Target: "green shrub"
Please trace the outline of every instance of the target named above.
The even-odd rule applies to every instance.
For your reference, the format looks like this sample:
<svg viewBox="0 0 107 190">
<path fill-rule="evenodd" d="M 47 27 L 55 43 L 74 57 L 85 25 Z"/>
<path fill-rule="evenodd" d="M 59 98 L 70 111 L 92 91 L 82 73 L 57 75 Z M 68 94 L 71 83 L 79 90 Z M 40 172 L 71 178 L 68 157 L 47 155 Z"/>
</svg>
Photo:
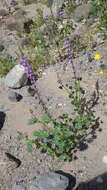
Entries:
<svg viewBox="0 0 107 190">
<path fill-rule="evenodd" d="M 1 76 L 5 75 L 13 68 L 16 63 L 16 62 L 9 58 L 2 56 L 0 56 L 0 74 Z"/>
<path fill-rule="evenodd" d="M 105 0 L 93 0 L 91 3 L 93 6 L 92 14 L 95 16 L 100 18 L 100 21 L 103 26 L 107 27 L 107 1 Z"/>
</svg>

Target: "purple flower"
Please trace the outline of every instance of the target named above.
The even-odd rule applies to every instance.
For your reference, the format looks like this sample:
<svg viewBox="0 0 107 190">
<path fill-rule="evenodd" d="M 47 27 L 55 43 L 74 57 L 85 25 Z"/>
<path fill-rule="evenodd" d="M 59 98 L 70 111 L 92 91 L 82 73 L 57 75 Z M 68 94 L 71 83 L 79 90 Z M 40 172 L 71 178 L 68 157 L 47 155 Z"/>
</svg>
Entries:
<svg viewBox="0 0 107 190">
<path fill-rule="evenodd" d="M 74 73 L 74 77 L 76 80 L 77 76 L 76 75 L 76 71 L 73 61 L 72 57 L 73 59 L 73 48 L 71 46 L 68 36 L 66 36 L 64 40 L 64 48 L 66 49 L 68 58 L 69 58 L 72 65 L 72 68 Z"/>
<path fill-rule="evenodd" d="M 64 48 L 66 49 L 68 57 L 71 58 L 72 56 L 72 50 L 73 50 L 70 43 L 69 38 L 66 36 L 64 40 Z"/>
<path fill-rule="evenodd" d="M 77 35 L 76 34 L 74 31 L 72 34 L 72 39 L 75 39 Z"/>
<path fill-rule="evenodd" d="M 36 79 L 34 72 L 33 72 L 31 67 L 29 63 L 29 60 L 27 58 L 23 57 L 22 59 L 21 57 L 20 64 L 23 65 L 24 68 L 27 75 L 28 79 L 30 79 L 32 85 L 35 85 Z"/>
<path fill-rule="evenodd" d="M 57 19 L 61 19 L 62 15 L 62 11 L 61 8 L 57 8 L 56 13 L 56 17 Z"/>
</svg>

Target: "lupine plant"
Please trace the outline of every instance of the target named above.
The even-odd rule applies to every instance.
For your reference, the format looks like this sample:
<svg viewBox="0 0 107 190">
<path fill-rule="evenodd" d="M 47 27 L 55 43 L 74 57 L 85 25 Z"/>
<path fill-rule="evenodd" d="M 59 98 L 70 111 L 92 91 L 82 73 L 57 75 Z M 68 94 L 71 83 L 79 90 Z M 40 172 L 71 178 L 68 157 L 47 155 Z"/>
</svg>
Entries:
<svg viewBox="0 0 107 190">
<path fill-rule="evenodd" d="M 29 63 L 29 61 L 26 57 L 22 57 L 20 61 L 20 64 L 23 65 L 24 68 L 28 78 L 28 80 L 29 78 L 32 85 L 33 86 L 35 86 L 36 80 L 34 72 L 33 72 L 31 67 Z"/>
<path fill-rule="evenodd" d="M 99 94 L 97 89 L 90 98 L 90 99 L 86 97 L 85 91 L 81 86 L 81 82 L 82 78 L 78 75 L 74 64 L 73 59 L 75 55 L 75 50 L 77 43 L 78 45 L 79 40 L 78 36 L 73 33 L 71 26 L 67 23 L 63 25 L 62 14 L 62 9 L 58 8 L 56 17 L 53 21 L 53 13 L 50 18 L 44 21 L 43 17 L 43 13 L 39 10 L 39 19 L 35 21 L 35 25 L 32 29 L 32 31 L 30 35 L 33 48 L 35 48 L 37 51 L 39 47 L 42 51 L 42 53 L 47 50 L 48 53 L 45 55 L 52 55 L 52 50 L 56 49 L 59 54 L 64 52 L 64 58 L 68 58 L 72 67 L 74 74 L 74 85 L 70 86 L 64 86 L 61 78 L 58 78 L 59 88 L 63 90 L 66 90 L 73 106 L 75 114 L 75 116 L 72 116 L 66 113 L 61 114 L 57 118 L 53 119 L 41 98 L 36 87 L 36 79 L 34 74 L 29 64 L 29 60 L 25 57 L 22 57 L 20 63 L 24 66 L 26 73 L 38 95 L 41 104 L 42 104 L 46 114 L 41 119 L 37 118 L 33 113 L 32 118 L 28 122 L 29 126 L 30 125 L 37 123 L 41 124 L 42 130 L 34 131 L 32 140 L 28 138 L 30 137 L 26 137 L 27 143 L 28 151 L 32 152 L 34 148 L 35 149 L 41 149 L 42 153 L 46 152 L 53 157 L 57 157 L 62 160 L 72 161 L 73 157 L 73 151 L 79 149 L 81 143 L 86 143 L 89 134 L 94 138 L 95 131 L 98 127 L 98 118 L 95 118 L 95 113 L 93 107 L 97 104 L 99 99 Z M 46 27 L 46 33 L 40 31 L 40 27 L 45 23 Z M 53 2 L 53 1 L 49 0 L 50 8 Z M 22 133 L 21 138 L 22 140 Z"/>
<path fill-rule="evenodd" d="M 66 113 L 62 113 L 64 114 L 57 116 L 59 117 L 55 119 L 47 113 L 48 114 L 43 115 L 42 119 L 39 119 L 33 115 L 33 119 L 29 120 L 28 124 L 31 125 L 35 123 L 39 123 L 42 125 L 43 129 L 34 132 L 33 134 L 34 138 L 30 139 L 28 137 L 26 138 L 27 142 L 28 151 L 32 152 L 34 147 L 37 148 L 41 149 L 42 152 L 46 152 L 53 157 L 57 157 L 62 160 L 64 160 L 71 161 L 73 157 L 73 152 L 74 150 L 79 148 L 81 143 L 82 143 L 86 140 L 87 136 L 91 134 L 93 137 L 95 130 L 95 126 L 98 127 L 96 124 L 97 119 L 95 117 L 93 106 L 98 103 L 99 95 L 98 93 L 94 93 L 90 100 L 87 100 L 87 98 L 85 95 L 85 91 L 80 85 L 81 77 L 77 76 L 73 62 L 73 50 L 70 42 L 68 37 L 67 35 L 64 41 L 64 47 L 67 53 L 67 55 L 72 65 L 72 66 L 74 73 L 74 81 L 75 79 L 74 85 L 70 86 L 66 85 L 65 87 L 59 77 L 58 82 L 61 88 L 62 89 L 66 90 L 70 99 L 71 99 L 71 103 L 74 107 L 75 114 L 75 118 Z M 31 71 L 31 68 L 29 68 L 28 63 L 24 57 L 21 62 L 26 69 L 28 76 L 31 80 L 33 75 Z M 34 81 L 34 77 L 33 80 L 32 85 Z M 51 125 L 51 127 L 48 126 Z M 21 137 L 22 139 L 22 134 Z M 20 135 L 19 138 L 20 140 Z"/>
<path fill-rule="evenodd" d="M 31 84 L 31 89 L 30 87 L 28 91 L 32 91 L 33 89 L 34 95 L 36 93 L 38 97 L 39 101 L 39 102 L 42 106 L 45 111 L 45 114 L 46 112 L 49 116 L 50 114 L 49 115 L 48 111 L 42 99 L 41 98 L 37 88 L 36 87 L 36 78 L 35 73 L 34 73 L 30 64 L 30 60 L 28 58 L 24 57 L 23 56 L 20 60 L 20 64 L 23 65 L 24 68 L 26 73 L 27 77 L 29 80 Z"/>
</svg>

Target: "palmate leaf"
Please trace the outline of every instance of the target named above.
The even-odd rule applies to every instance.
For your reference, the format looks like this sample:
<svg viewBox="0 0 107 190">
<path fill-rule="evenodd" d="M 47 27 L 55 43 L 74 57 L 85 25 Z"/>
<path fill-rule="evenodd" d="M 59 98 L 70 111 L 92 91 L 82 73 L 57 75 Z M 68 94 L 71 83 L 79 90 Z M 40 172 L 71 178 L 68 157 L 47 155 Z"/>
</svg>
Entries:
<svg viewBox="0 0 107 190">
<path fill-rule="evenodd" d="M 28 121 L 28 125 L 32 125 L 38 122 L 38 119 L 37 118 L 33 118 Z"/>
</svg>

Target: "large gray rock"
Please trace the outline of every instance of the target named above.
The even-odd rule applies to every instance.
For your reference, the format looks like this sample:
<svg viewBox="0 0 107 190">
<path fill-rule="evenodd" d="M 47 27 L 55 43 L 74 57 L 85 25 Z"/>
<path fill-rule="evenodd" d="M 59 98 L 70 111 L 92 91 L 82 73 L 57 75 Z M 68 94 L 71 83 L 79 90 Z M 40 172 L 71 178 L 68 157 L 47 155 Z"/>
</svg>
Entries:
<svg viewBox="0 0 107 190">
<path fill-rule="evenodd" d="M 5 79 L 5 87 L 11 88 L 14 89 L 19 88 L 27 84 L 27 79 L 28 81 L 27 76 L 25 72 L 24 67 L 21 65 L 19 64 L 17 65 L 11 70 L 10 71 L 7 75 Z"/>
<path fill-rule="evenodd" d="M 88 18 L 92 10 L 92 6 L 89 2 L 88 4 L 84 4 L 77 7 L 74 12 L 74 20 L 76 21 L 80 21 L 80 20 L 85 18 L 86 20 Z"/>
<path fill-rule="evenodd" d="M 38 177 L 33 179 L 32 183 L 28 185 L 27 190 L 66 190 L 66 187 L 67 189 L 69 183 L 69 179 L 66 177 L 57 173 L 53 172 L 47 172 L 43 174 Z"/>
</svg>

